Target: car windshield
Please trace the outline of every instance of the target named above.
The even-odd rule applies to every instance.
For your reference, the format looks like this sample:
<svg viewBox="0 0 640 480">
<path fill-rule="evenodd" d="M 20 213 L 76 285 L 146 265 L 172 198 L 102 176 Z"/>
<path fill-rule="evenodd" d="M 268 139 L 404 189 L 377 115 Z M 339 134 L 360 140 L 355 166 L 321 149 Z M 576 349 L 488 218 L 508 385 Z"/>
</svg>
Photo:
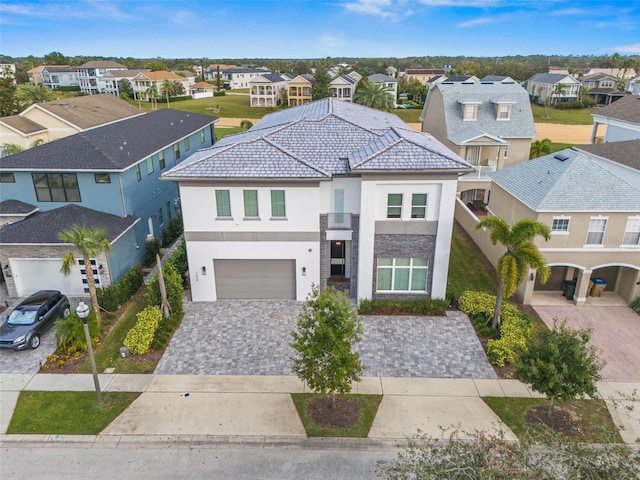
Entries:
<svg viewBox="0 0 640 480">
<path fill-rule="evenodd" d="M 15 309 L 10 315 L 7 321 L 8 324 L 15 325 L 30 325 L 34 323 L 36 318 L 37 310 Z"/>
</svg>

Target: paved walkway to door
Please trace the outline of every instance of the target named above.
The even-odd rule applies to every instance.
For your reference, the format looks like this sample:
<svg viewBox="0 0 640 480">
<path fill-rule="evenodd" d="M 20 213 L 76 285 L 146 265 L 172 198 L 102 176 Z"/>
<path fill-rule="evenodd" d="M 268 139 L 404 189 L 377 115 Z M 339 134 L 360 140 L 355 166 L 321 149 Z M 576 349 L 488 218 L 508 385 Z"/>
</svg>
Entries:
<svg viewBox="0 0 640 480">
<path fill-rule="evenodd" d="M 609 306 L 605 307 L 589 306 L 543 306 L 537 305 L 533 307 L 547 325 L 552 327 L 554 319 L 567 320 L 567 326 L 577 329 L 592 328 L 593 332 L 591 343 L 600 351 L 600 355 L 607 363 L 601 372 L 604 381 L 640 381 L 640 315 L 636 314 L 630 307 L 622 306 Z"/>
<path fill-rule="evenodd" d="M 292 375 L 289 357 L 294 353 L 289 344 L 302 303 L 291 301 L 228 300 L 215 302 L 185 302 L 185 316 L 156 369 L 155 374 L 242 375 Z M 496 378 L 467 317 L 459 312 L 453 312 L 444 317 L 363 317 L 364 339 L 359 346 L 363 362 L 367 367 L 364 376 L 455 378 Z"/>
</svg>

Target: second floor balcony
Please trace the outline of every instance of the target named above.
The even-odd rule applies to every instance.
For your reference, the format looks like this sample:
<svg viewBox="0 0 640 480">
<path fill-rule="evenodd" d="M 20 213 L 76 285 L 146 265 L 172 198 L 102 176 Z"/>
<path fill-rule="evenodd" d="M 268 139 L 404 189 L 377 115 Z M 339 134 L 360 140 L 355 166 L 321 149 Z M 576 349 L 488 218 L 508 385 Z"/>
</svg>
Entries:
<svg viewBox="0 0 640 480">
<path fill-rule="evenodd" d="M 489 173 L 496 171 L 496 165 L 474 165 L 475 171 L 465 174 L 460 177 L 461 180 L 470 179 L 489 179 Z"/>
<path fill-rule="evenodd" d="M 349 230 L 352 228 L 351 223 L 351 213 L 328 213 L 328 224 L 327 228 L 330 230 Z"/>
</svg>

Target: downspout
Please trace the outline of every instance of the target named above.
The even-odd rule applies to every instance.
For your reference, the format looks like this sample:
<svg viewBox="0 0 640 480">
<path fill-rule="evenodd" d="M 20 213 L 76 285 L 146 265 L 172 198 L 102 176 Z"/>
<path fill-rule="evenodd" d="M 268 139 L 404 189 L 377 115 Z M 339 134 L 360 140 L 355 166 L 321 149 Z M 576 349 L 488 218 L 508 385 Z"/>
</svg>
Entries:
<svg viewBox="0 0 640 480">
<path fill-rule="evenodd" d="M 123 218 L 124 218 L 129 215 L 128 214 L 127 210 L 126 201 L 124 195 L 122 183 L 122 179 L 120 174 L 118 174 L 118 180 L 123 208 Z"/>
</svg>

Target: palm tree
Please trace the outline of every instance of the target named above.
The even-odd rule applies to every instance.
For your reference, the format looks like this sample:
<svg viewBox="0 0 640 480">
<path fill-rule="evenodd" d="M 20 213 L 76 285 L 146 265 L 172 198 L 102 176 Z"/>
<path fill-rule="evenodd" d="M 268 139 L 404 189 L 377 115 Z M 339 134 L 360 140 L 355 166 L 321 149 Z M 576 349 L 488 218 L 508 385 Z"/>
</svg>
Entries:
<svg viewBox="0 0 640 480">
<path fill-rule="evenodd" d="M 370 82 L 363 80 L 360 85 L 354 96 L 354 102 L 363 105 L 385 111 L 390 111 L 393 106 L 393 98 L 389 91 L 383 84 Z"/>
<path fill-rule="evenodd" d="M 16 93 L 16 97 L 20 100 L 23 109 L 34 104 L 48 101 L 51 96 L 51 92 L 45 86 L 30 84 L 20 85 Z"/>
<path fill-rule="evenodd" d="M 157 109 L 157 104 L 158 92 L 157 87 L 155 84 L 151 84 L 145 91 L 145 93 L 150 100 L 152 105 L 152 109 Z M 154 107 L 155 104 L 155 108 Z"/>
<path fill-rule="evenodd" d="M 496 330 L 500 325 L 500 310 L 503 299 L 512 296 L 517 287 L 524 279 L 529 269 L 535 269 L 539 276 L 541 283 L 546 283 L 550 273 L 550 269 L 546 263 L 545 259 L 533 241 L 540 234 L 547 242 L 550 237 L 550 228 L 543 223 L 527 218 L 523 218 L 510 227 L 503 218 L 493 215 L 485 217 L 476 224 L 476 229 L 488 229 L 490 233 L 490 238 L 493 245 L 499 243 L 506 247 L 507 251 L 499 258 L 497 265 L 498 289 L 491 327 Z"/>
<path fill-rule="evenodd" d="M 11 155 L 18 153 L 24 150 L 24 148 L 19 145 L 10 143 L 6 144 L 4 144 L 0 145 L 0 157 Z"/>
<path fill-rule="evenodd" d="M 72 225 L 67 229 L 58 233 L 58 238 L 67 243 L 73 244 L 78 250 L 83 257 L 87 281 L 93 308 L 99 323 L 101 323 L 100 308 L 98 302 L 95 283 L 90 259 L 97 256 L 102 253 L 111 253 L 111 244 L 107 236 L 107 230 L 100 228 L 92 227 L 84 225 Z M 65 275 L 69 275 L 71 271 L 71 267 L 76 264 L 76 259 L 73 252 L 69 252 L 63 257 L 60 271 Z"/>
<path fill-rule="evenodd" d="M 529 159 L 536 158 L 551 153 L 551 143 L 550 139 L 546 138 L 541 140 L 537 140 L 532 143 L 530 149 L 530 154 Z"/>
<path fill-rule="evenodd" d="M 166 99 L 167 103 L 167 106 L 169 106 L 169 97 L 174 94 L 173 93 L 174 87 L 171 81 L 167 80 L 165 80 L 162 85 L 162 90 Z"/>
</svg>

